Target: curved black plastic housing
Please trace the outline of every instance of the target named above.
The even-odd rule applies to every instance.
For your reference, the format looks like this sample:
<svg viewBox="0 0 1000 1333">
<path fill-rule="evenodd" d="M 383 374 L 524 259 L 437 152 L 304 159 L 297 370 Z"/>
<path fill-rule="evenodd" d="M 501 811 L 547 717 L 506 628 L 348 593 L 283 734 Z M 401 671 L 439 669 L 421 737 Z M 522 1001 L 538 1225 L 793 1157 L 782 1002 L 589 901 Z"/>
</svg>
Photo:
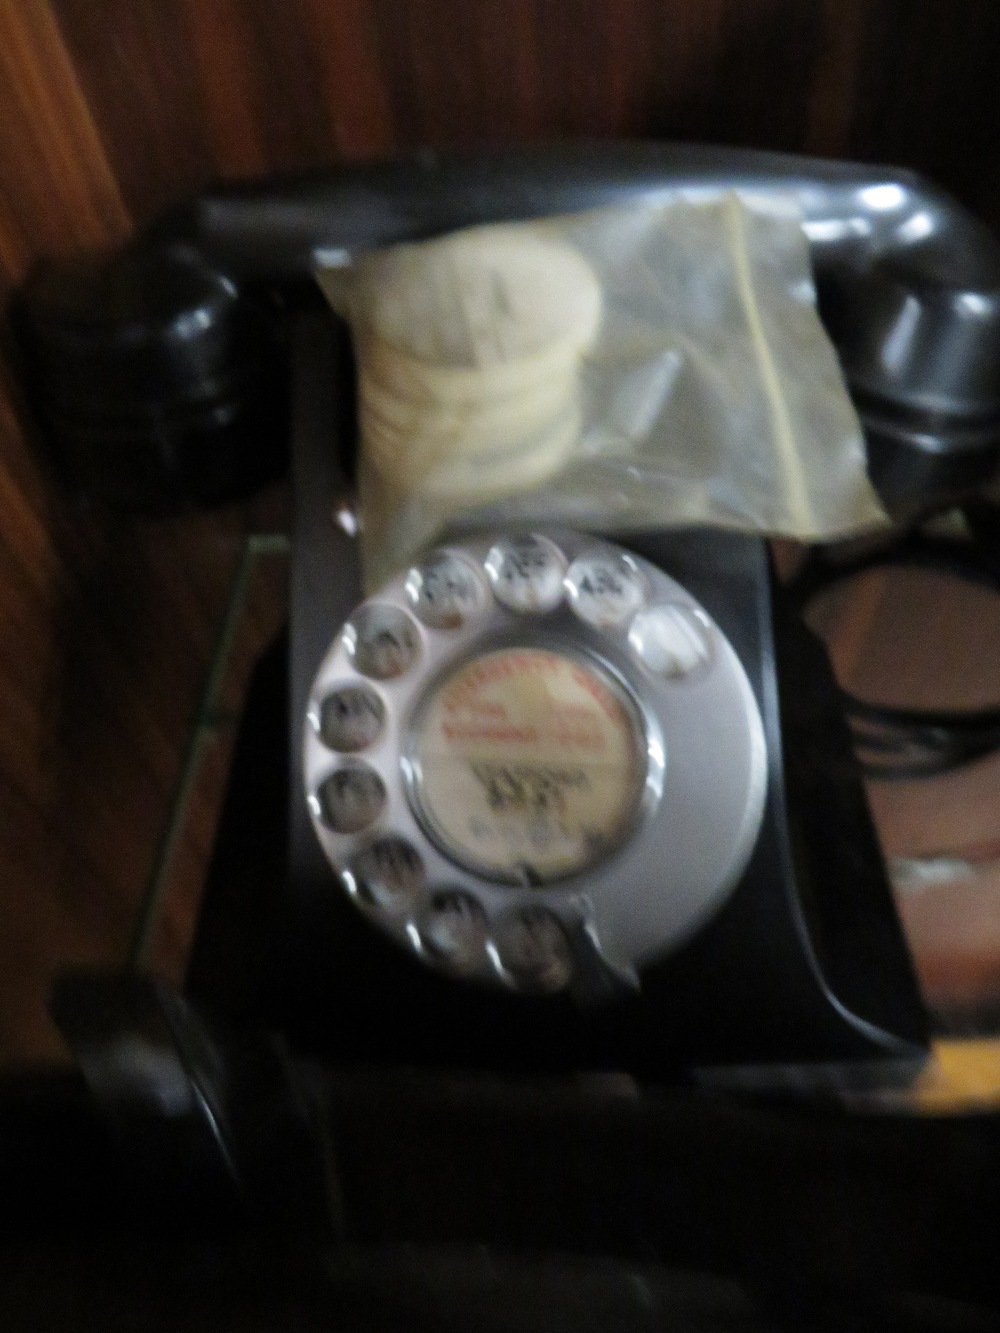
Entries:
<svg viewBox="0 0 1000 1333">
<path fill-rule="evenodd" d="M 38 265 L 15 300 L 11 320 L 19 342 L 25 392 L 69 484 L 114 505 L 152 512 L 224 502 L 253 490 L 282 472 L 287 462 L 287 389 L 278 324 L 271 301 L 240 288 L 190 246 L 140 243 L 112 256 L 90 256 Z"/>
<path fill-rule="evenodd" d="M 950 197 L 907 171 L 736 149 L 647 143 L 579 143 L 464 156 L 422 155 L 384 163 L 346 166 L 303 177 L 228 185 L 213 189 L 163 214 L 127 254 L 91 267 L 89 279 L 52 266 L 35 275 L 22 296 L 20 321 L 32 395 L 51 434 L 96 490 L 123 498 L 165 485 L 164 499 L 212 500 L 238 489 L 240 431 L 245 432 L 244 482 L 247 487 L 281 464 L 274 437 L 287 425 L 282 396 L 267 390 L 280 381 L 261 293 L 294 302 L 320 263 L 338 263 L 359 249 L 435 234 L 460 226 L 650 199 L 671 188 L 697 193 L 726 187 L 763 195 L 793 194 L 804 212 L 822 308 L 867 430 L 872 477 L 890 508 L 901 517 L 973 492 L 992 477 L 1000 457 L 1000 248 L 991 233 Z M 224 456 L 220 479 L 210 476 L 214 450 Z"/>
</svg>

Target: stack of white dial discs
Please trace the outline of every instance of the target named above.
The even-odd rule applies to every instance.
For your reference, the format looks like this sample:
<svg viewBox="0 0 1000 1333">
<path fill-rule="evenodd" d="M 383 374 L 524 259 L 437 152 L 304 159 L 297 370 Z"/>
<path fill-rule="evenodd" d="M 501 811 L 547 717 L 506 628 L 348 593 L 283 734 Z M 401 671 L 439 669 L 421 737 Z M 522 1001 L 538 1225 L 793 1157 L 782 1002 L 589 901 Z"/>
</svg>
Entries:
<svg viewBox="0 0 1000 1333">
<path fill-rule="evenodd" d="M 482 228 L 428 245 L 398 247 L 363 271 L 359 295 L 366 322 L 358 338 L 360 426 L 368 467 L 393 489 L 420 490 L 433 500 L 475 502 L 538 484 L 560 469 L 571 455 L 581 433 L 580 360 L 596 336 L 602 305 L 601 289 L 592 269 L 578 252 L 566 244 L 497 228 Z"/>
</svg>

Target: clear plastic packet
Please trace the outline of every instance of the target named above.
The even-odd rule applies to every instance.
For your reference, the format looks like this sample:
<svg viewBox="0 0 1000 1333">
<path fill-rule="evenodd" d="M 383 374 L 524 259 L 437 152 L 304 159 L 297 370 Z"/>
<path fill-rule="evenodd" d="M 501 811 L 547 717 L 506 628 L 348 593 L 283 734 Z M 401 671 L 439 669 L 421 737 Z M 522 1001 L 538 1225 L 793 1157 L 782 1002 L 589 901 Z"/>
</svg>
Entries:
<svg viewBox="0 0 1000 1333">
<path fill-rule="evenodd" d="M 837 538 L 888 522 L 866 473 L 863 436 L 833 348 L 817 314 L 808 245 L 794 198 L 760 201 L 730 192 L 690 198 L 678 193 L 651 203 L 530 222 L 492 225 L 359 256 L 347 266 L 316 275 L 327 296 L 353 328 L 359 364 L 360 480 L 366 584 L 376 586 L 457 518 L 493 523 L 547 521 L 622 533 L 643 528 L 701 523 L 810 540 Z"/>
</svg>

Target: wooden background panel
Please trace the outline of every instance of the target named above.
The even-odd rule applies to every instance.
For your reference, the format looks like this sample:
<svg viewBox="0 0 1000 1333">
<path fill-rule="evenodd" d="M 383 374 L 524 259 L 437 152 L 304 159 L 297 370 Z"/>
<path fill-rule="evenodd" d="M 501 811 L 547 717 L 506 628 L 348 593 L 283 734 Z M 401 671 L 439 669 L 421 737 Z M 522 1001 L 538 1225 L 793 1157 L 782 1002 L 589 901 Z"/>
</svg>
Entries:
<svg viewBox="0 0 1000 1333">
<path fill-rule="evenodd" d="M 122 194 L 138 219 L 213 176 L 302 168 L 402 147 L 464 145 L 564 136 L 645 135 L 715 141 L 899 162 L 927 170 L 993 216 L 1000 205 L 993 147 L 1000 114 L 990 93 L 1000 37 L 1000 8 L 987 0 L 658 0 L 336 0 L 50 0 Z"/>
<path fill-rule="evenodd" d="M 247 529 L 263 520 L 253 507 L 152 525 L 95 512 L 65 496 L 21 429 L 12 374 L 3 366 L 0 370 L 0 951 L 0 1058 L 17 1058 L 59 1051 L 43 1003 L 50 976 L 60 966 L 84 963 L 114 964 L 123 958 L 138 899 L 160 834 L 228 584 Z M 0 300 L 24 275 L 35 257 L 118 244 L 132 227 L 119 182 L 57 22 L 47 4 L 1 4 L 0 9 Z M 190 838 L 203 842 L 215 811 L 210 803 Z M 163 966 L 179 965 L 177 957 L 160 949 Z"/>
<path fill-rule="evenodd" d="M 1000 219 L 994 70 L 1000 44 L 1000 8 L 988 0 L 385 0 L 0 0 L 0 300 L 20 281 L 36 256 L 115 244 L 159 209 L 211 179 L 304 168 L 403 149 L 575 136 L 644 135 L 735 143 L 901 163 L 926 170 L 992 219 Z M 47 976 L 60 963 L 120 957 L 169 798 L 225 595 L 245 531 L 282 521 L 281 500 L 166 523 L 143 524 L 90 511 L 64 497 L 20 429 L 10 371 L 0 363 L 0 935 L 0 1057 L 57 1049 L 42 1003 Z M 214 796 L 225 770 L 225 744 L 201 799 L 203 818 L 177 864 L 182 890 L 168 915 L 156 957 L 169 970 L 178 967 L 197 898 L 198 869 L 211 833 Z M 259 632 L 273 622 L 273 596 Z"/>
<path fill-rule="evenodd" d="M 962 0 L 961 4 L 940 0 L 884 0 L 869 7 L 858 63 L 856 103 L 847 145 L 848 155 L 894 162 L 918 168 L 948 188 L 993 223 L 1000 221 L 1000 101 L 988 90 L 995 85 L 997 61 L 1000 56 L 1000 7 L 991 0 Z"/>
</svg>

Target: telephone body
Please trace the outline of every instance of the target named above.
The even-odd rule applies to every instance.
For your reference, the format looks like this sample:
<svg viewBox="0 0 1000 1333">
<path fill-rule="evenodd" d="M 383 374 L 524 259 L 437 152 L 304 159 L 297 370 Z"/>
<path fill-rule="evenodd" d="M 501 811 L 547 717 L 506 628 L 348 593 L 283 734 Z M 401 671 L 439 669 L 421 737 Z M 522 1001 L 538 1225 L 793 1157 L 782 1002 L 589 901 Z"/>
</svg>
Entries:
<svg viewBox="0 0 1000 1333">
<path fill-rule="evenodd" d="M 764 539 L 698 528 L 614 536 L 555 528 L 482 531 L 458 525 L 372 598 L 362 598 L 357 543 L 332 519 L 344 484 L 331 441 L 350 428 L 339 383 L 353 372 L 343 333 L 319 310 L 301 320 L 295 342 L 293 471 L 296 501 L 291 633 L 288 894 L 282 929 L 294 995 L 279 980 L 270 1006 L 303 1045 L 353 1061 L 536 1073 L 610 1068 L 655 1081 L 695 1066 L 753 1082 L 821 1062 L 906 1069 L 922 1059 L 925 1020 L 824 651 L 785 604 Z M 231 882 L 255 873 L 247 858 L 225 866 Z M 208 950 L 195 972 L 211 985 Z"/>
</svg>

